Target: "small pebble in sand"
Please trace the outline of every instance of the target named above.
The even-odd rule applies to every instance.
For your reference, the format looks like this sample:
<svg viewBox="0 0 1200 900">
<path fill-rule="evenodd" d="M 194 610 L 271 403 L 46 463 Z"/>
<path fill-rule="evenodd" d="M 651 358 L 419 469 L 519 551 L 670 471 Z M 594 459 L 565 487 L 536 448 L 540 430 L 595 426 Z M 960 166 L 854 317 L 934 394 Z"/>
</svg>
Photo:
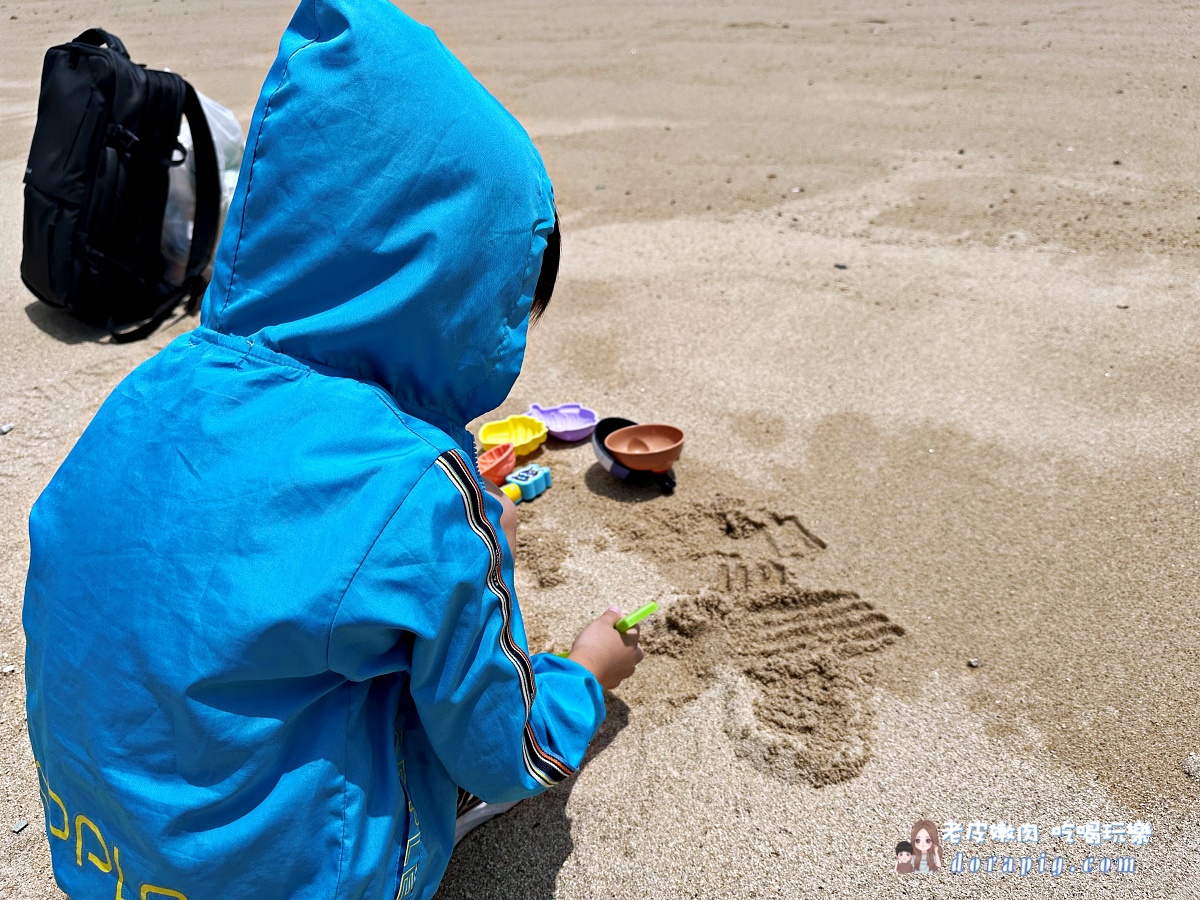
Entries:
<svg viewBox="0 0 1200 900">
<path fill-rule="evenodd" d="M 0 435 L 5 435 L 12 431 L 15 427 L 15 423 L 9 423 L 0 425 Z"/>
<path fill-rule="evenodd" d="M 1122 309 L 1128 309 L 1130 305 L 1124 304 L 1118 304 L 1115 308 Z"/>
<path fill-rule="evenodd" d="M 1196 780 L 1200 780 L 1200 754 L 1194 753 L 1189 753 L 1182 765 L 1183 771 L 1187 776 Z"/>
<path fill-rule="evenodd" d="M 972 658 L 967 661 L 968 667 L 973 668 L 978 668 L 981 664 L 979 658 Z"/>
<path fill-rule="evenodd" d="M 16 671 L 16 665 L 8 665 L 0 669 L 0 673 L 7 675 L 14 674 Z"/>
<path fill-rule="evenodd" d="M 839 264 L 834 264 L 834 268 L 840 270 L 847 270 L 849 265 L 837 263 Z"/>
<path fill-rule="evenodd" d="M 11 829 L 14 834 L 20 834 L 28 825 L 28 821 L 23 819 L 13 824 Z"/>
</svg>

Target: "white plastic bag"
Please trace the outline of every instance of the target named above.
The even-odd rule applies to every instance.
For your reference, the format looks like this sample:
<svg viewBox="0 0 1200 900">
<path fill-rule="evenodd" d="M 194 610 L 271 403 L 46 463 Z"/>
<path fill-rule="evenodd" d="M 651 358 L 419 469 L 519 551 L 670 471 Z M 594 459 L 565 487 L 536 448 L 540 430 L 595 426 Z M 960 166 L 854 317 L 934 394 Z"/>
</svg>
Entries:
<svg viewBox="0 0 1200 900">
<path fill-rule="evenodd" d="M 187 151 L 186 162 L 169 170 L 169 192 L 164 214 L 161 249 L 168 263 L 166 278 L 176 286 L 183 282 L 190 250 L 196 201 L 195 158 L 190 128 L 185 117 L 181 122 L 179 142 Z M 219 221 L 222 225 L 237 182 L 244 148 L 244 137 L 236 116 L 227 108 L 197 91 L 214 143 L 221 184 L 221 199 Z"/>
</svg>

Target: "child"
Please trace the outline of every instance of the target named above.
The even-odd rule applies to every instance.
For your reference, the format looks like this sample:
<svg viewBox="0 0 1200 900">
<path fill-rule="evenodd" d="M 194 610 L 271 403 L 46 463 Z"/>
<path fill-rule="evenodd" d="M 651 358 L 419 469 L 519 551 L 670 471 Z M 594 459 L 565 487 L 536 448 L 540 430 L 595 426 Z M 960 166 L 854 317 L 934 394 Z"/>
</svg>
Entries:
<svg viewBox="0 0 1200 900">
<path fill-rule="evenodd" d="M 912 874 L 914 871 L 913 860 L 913 845 L 908 841 L 902 841 L 897 844 L 895 849 L 896 863 L 895 870 L 897 874 Z"/>
<path fill-rule="evenodd" d="M 303 0 L 283 38 L 253 117 L 243 167 L 197 330 L 179 338 L 127 377 L 107 400 L 30 513 L 31 558 L 25 602 L 29 726 L 56 880 L 73 897 L 270 898 L 429 898 L 436 890 L 452 848 L 459 790 L 496 805 L 536 794 L 573 774 L 604 715 L 602 689 L 616 686 L 642 658 L 635 632 L 620 636 L 613 607 L 580 634 L 569 658 L 529 654 L 512 588 L 512 550 L 498 528 L 502 505 L 482 489 L 466 424 L 504 400 L 520 370 L 532 307 L 544 308 L 555 278 L 557 235 L 550 181 L 527 134 L 427 30 L 383 0 Z"/>
</svg>

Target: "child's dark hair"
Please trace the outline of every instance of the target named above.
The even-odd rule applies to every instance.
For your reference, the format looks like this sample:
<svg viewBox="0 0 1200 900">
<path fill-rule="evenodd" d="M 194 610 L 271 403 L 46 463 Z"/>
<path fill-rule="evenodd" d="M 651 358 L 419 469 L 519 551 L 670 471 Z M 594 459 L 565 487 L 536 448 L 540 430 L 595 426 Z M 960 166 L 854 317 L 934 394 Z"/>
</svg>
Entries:
<svg viewBox="0 0 1200 900">
<path fill-rule="evenodd" d="M 901 841 L 896 845 L 895 854 L 898 855 L 902 853 L 914 854 L 914 848 L 910 841 Z"/>
<path fill-rule="evenodd" d="M 560 246 L 561 242 L 558 216 L 556 211 L 553 231 L 548 237 L 543 256 L 541 269 L 535 291 L 530 313 L 530 322 L 537 322 L 544 313 L 553 293 L 560 263 Z"/>
</svg>

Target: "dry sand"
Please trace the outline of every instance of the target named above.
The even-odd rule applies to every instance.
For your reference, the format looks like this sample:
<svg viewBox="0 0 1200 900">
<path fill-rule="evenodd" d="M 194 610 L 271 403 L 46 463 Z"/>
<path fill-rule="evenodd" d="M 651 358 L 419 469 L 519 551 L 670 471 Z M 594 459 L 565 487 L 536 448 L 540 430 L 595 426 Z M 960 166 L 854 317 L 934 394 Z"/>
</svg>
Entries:
<svg viewBox="0 0 1200 900">
<path fill-rule="evenodd" d="M 412 4 L 533 133 L 555 179 L 567 242 L 559 290 L 505 413 L 534 402 L 584 401 L 608 414 L 678 423 L 689 432 L 675 497 L 613 483 L 583 446 L 545 448 L 556 487 L 522 510 L 520 593 L 534 649 L 563 649 L 581 624 L 615 600 L 629 608 L 656 597 L 668 610 L 647 628 L 648 662 L 610 701 L 610 719 L 579 777 L 472 834 L 451 863 L 443 898 L 998 896 L 1200 897 L 1200 822 L 1197 715 L 1198 359 L 1197 18 L 1185 4 L 1123 1 L 1088 5 L 982 2 L 552 3 L 548 1 Z M 19 835 L 0 829 L 0 898 L 53 896 L 22 709 L 20 610 L 28 508 L 115 381 L 191 321 L 135 346 L 109 346 L 36 305 L 19 283 L 20 187 L 43 49 L 95 23 L 121 34 L 138 60 L 179 70 L 246 120 L 290 9 L 287 3 L 113 2 L 85 15 L 72 3 L 0 0 L 0 421 L 17 425 L 0 443 L 0 664 L 18 666 L 0 685 L 0 823 L 31 820 Z M 1061 821 L 1151 821 L 1155 832 L 1133 876 L 892 876 L 892 847 L 923 818 L 1041 824 L 1041 851 L 1060 852 L 1048 830 Z"/>
</svg>

